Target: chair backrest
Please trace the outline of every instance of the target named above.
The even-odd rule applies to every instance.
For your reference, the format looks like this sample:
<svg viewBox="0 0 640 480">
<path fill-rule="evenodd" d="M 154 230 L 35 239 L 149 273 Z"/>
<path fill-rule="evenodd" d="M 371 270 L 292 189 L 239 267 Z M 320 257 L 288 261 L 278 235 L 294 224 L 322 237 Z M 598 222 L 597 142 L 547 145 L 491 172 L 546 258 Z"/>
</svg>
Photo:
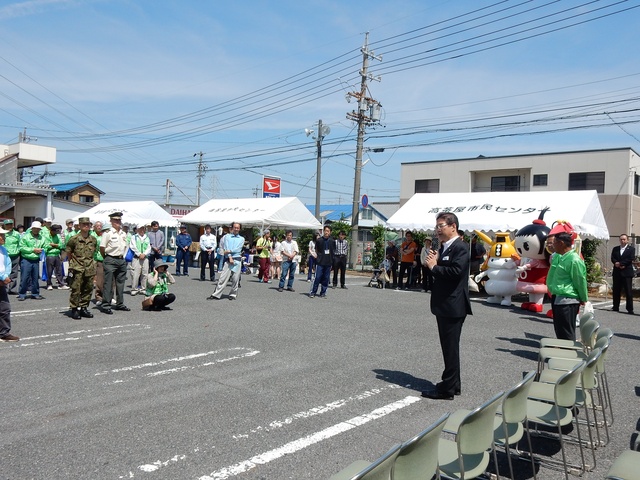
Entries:
<svg viewBox="0 0 640 480">
<path fill-rule="evenodd" d="M 438 445 L 441 433 L 450 414 L 448 412 L 425 430 L 403 444 L 394 465 L 393 474 L 394 480 L 412 480 L 422 478 L 429 479 L 436 474 L 438 467 Z"/>
<path fill-rule="evenodd" d="M 598 335 L 599 339 L 605 337 L 609 339 L 609 343 L 602 347 L 602 353 L 599 358 L 597 364 L 597 372 L 603 373 L 605 369 L 604 364 L 610 344 L 610 341 L 614 334 L 612 330 L 608 328 L 606 328 L 599 331 Z"/>
<path fill-rule="evenodd" d="M 587 321 L 591 320 L 595 318 L 593 312 L 586 312 L 588 313 L 583 313 L 579 318 L 579 325 L 581 328 L 583 324 Z"/>
<path fill-rule="evenodd" d="M 386 453 L 367 467 L 351 478 L 350 480 L 389 480 L 391 477 L 391 473 L 396 459 L 400 451 L 401 445 L 399 444 L 394 446 Z"/>
<path fill-rule="evenodd" d="M 576 399 L 576 389 L 578 380 L 585 366 L 585 362 L 583 361 L 577 364 L 570 370 L 560 377 L 556 383 L 554 389 L 554 398 L 557 405 L 561 407 L 570 408 L 574 406 Z"/>
<path fill-rule="evenodd" d="M 502 401 L 502 414 L 504 422 L 509 423 L 514 423 L 523 422 L 527 415 L 527 398 L 532 384 L 537 373 L 533 371 L 527 374 L 516 386 L 506 392 Z"/>
<path fill-rule="evenodd" d="M 471 455 L 483 453 L 491 448 L 493 444 L 494 434 L 494 419 L 504 392 L 500 392 L 480 406 L 468 413 L 459 426 L 458 433 L 456 439 L 458 446 L 459 455 Z"/>
<path fill-rule="evenodd" d="M 597 363 L 603 351 L 599 348 L 594 348 L 590 353 L 585 362 L 586 362 L 585 367 L 582 372 L 582 387 L 585 389 L 591 389 L 595 388 L 596 384 L 596 373 Z"/>
<path fill-rule="evenodd" d="M 580 333 L 581 343 L 589 349 L 593 348 L 596 341 L 598 331 L 600 327 L 599 323 L 594 319 L 592 318 L 580 324 Z"/>
</svg>

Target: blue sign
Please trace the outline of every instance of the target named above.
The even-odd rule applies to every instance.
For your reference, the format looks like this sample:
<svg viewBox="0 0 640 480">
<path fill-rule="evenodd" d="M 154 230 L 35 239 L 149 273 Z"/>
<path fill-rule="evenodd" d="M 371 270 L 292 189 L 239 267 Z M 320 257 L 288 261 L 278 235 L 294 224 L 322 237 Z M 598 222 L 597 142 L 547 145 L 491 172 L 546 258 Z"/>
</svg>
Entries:
<svg viewBox="0 0 640 480">
<path fill-rule="evenodd" d="M 363 207 L 363 208 L 367 208 L 369 203 L 368 197 L 366 194 L 362 196 L 361 203 Z"/>
</svg>

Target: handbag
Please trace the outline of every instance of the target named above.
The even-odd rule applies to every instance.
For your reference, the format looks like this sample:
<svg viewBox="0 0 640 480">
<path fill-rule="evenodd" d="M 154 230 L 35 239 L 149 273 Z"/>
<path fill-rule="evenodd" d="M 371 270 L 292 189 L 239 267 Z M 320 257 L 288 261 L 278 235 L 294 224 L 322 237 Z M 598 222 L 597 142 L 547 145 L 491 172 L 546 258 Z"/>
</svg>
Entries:
<svg viewBox="0 0 640 480">
<path fill-rule="evenodd" d="M 129 263 L 134 259 L 134 252 L 132 249 L 128 249 L 128 250 L 125 256 L 125 261 Z"/>
</svg>

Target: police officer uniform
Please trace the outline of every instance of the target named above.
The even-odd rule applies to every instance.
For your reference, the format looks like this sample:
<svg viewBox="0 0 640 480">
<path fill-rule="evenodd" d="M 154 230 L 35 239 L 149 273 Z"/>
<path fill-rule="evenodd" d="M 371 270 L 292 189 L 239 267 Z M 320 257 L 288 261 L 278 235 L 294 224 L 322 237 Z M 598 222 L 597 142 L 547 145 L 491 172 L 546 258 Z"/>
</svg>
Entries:
<svg viewBox="0 0 640 480">
<path fill-rule="evenodd" d="M 97 248 L 97 239 L 87 232 L 87 236 L 82 232 L 69 238 L 66 247 L 69 264 L 69 283 L 71 288 L 70 297 L 70 301 L 71 317 L 76 320 L 83 317 L 92 319 L 93 315 L 87 308 L 90 302 L 93 288 L 93 281 L 96 271 L 96 263 L 94 257 Z M 81 225 L 86 224 L 90 224 L 90 219 L 87 217 L 82 217 L 78 219 Z"/>
<path fill-rule="evenodd" d="M 109 215 L 112 224 L 112 228 L 104 232 L 101 237 L 100 250 L 104 258 L 103 264 L 104 274 L 103 299 L 102 312 L 106 314 L 112 314 L 111 302 L 113 297 L 113 284 L 114 278 L 116 285 L 116 303 L 113 308 L 117 310 L 129 311 L 130 309 L 124 305 L 124 291 L 127 275 L 127 263 L 124 257 L 127 247 L 127 233 L 121 228 L 114 228 L 113 225 L 120 226 L 122 216 L 122 212 L 115 212 Z"/>
</svg>

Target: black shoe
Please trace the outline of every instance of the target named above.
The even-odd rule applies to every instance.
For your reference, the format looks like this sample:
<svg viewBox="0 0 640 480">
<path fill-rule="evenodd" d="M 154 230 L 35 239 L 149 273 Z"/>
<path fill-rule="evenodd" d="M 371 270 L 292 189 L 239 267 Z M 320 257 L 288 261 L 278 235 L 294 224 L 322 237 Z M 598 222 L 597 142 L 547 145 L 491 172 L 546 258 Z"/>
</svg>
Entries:
<svg viewBox="0 0 640 480">
<path fill-rule="evenodd" d="M 79 310 L 75 309 L 74 308 L 71 312 L 71 318 L 75 320 L 79 320 L 81 319 L 81 315 Z"/>
<path fill-rule="evenodd" d="M 206 278 L 202 277 L 201 276 L 200 281 L 205 281 L 205 279 Z"/>
<path fill-rule="evenodd" d="M 173 275 L 176 276 L 180 276 L 180 274 L 181 273 L 177 272 Z"/>
<path fill-rule="evenodd" d="M 292 288 L 287 288 L 287 291 L 291 292 L 295 292 L 296 291 Z"/>
<path fill-rule="evenodd" d="M 342 289 L 347 289 L 346 285 L 342 285 L 341 288 Z"/>
<path fill-rule="evenodd" d="M 211 295 L 210 296 L 205 299 L 207 300 L 219 300 L 219 298 L 214 296 L 213 294 Z"/>
<path fill-rule="evenodd" d="M 332 285 L 332 287 L 330 288 L 334 289 L 338 286 L 336 285 Z"/>
<path fill-rule="evenodd" d="M 106 309 L 102 309 L 102 313 L 109 315 L 112 315 L 113 313 L 112 309 L 110 308 Z"/>
<path fill-rule="evenodd" d="M 125 311 L 130 311 L 130 308 L 124 305 L 120 306 L 118 306 L 112 307 L 116 310 Z"/>
<path fill-rule="evenodd" d="M 283 292 L 283 288 L 278 288 L 277 291 L 279 292 Z"/>
<path fill-rule="evenodd" d="M 92 318 L 95 316 L 90 312 L 88 311 L 86 307 L 83 308 L 82 307 L 79 313 L 81 317 L 88 318 Z"/>
<path fill-rule="evenodd" d="M 422 397 L 437 400 L 453 400 L 455 396 L 448 394 L 439 392 L 436 390 L 432 390 L 428 391 L 423 391 L 421 394 Z"/>
<path fill-rule="evenodd" d="M 617 308 L 611 308 L 610 311 L 617 312 L 620 310 Z"/>
</svg>

